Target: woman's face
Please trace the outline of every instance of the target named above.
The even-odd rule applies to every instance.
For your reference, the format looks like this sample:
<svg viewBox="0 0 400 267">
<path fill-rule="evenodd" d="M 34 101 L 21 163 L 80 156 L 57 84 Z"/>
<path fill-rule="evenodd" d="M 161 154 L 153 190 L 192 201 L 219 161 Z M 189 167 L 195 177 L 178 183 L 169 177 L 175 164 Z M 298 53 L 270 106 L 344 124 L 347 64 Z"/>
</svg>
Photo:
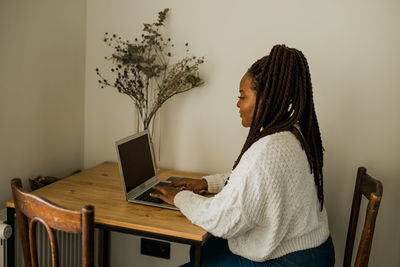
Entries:
<svg viewBox="0 0 400 267">
<path fill-rule="evenodd" d="M 239 99 L 237 103 L 237 107 L 239 108 L 240 116 L 242 120 L 242 125 L 245 127 L 250 127 L 251 125 L 252 120 L 254 112 L 256 100 L 256 91 L 252 89 L 251 90 L 252 79 L 250 75 L 246 74 L 242 77 L 242 78 L 240 82 L 239 95 L 240 93 Z"/>
</svg>

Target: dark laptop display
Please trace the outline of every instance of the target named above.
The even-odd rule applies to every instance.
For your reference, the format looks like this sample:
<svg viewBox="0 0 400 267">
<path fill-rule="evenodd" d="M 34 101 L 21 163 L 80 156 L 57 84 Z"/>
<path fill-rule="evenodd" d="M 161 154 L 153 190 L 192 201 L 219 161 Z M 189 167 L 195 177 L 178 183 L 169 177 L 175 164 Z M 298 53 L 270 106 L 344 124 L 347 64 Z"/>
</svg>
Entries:
<svg viewBox="0 0 400 267">
<path fill-rule="evenodd" d="M 126 192 L 130 191 L 144 182 L 156 175 L 154 169 L 153 164 L 148 135 L 146 134 L 139 137 L 118 145 L 118 149 L 120 156 L 120 161 L 123 174 L 125 180 Z"/>
</svg>

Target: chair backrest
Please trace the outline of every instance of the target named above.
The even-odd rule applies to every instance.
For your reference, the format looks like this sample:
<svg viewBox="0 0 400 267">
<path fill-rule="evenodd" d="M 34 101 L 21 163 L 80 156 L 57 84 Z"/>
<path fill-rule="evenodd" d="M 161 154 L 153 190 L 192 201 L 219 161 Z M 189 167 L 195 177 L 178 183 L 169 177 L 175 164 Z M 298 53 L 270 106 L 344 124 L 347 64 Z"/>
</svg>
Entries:
<svg viewBox="0 0 400 267">
<path fill-rule="evenodd" d="M 53 267 L 59 266 L 58 251 L 56 236 L 53 229 L 76 234 L 82 234 L 82 266 L 86 267 L 90 267 L 94 266 L 94 206 L 84 206 L 81 211 L 76 211 L 63 208 L 43 198 L 22 191 L 22 184 L 20 178 L 16 178 L 11 181 L 12 192 L 21 240 L 23 249 L 25 266 L 30 267 L 37 267 L 38 263 L 36 247 L 36 226 L 37 222 L 41 223 L 46 230 L 50 241 Z"/>
<path fill-rule="evenodd" d="M 347 234 L 346 244 L 343 267 L 347 267 L 351 266 L 352 255 L 355 238 L 358 219 L 359 215 L 361 199 L 363 195 L 368 199 L 368 203 L 365 220 L 356 257 L 354 266 L 358 267 L 361 266 L 365 267 L 368 266 L 369 256 L 370 254 L 376 219 L 380 204 L 383 192 L 383 187 L 381 182 L 373 178 L 367 174 L 367 170 L 363 167 L 359 167 L 358 169 L 356 182 L 354 192 L 351 212 L 348 231 Z"/>
</svg>

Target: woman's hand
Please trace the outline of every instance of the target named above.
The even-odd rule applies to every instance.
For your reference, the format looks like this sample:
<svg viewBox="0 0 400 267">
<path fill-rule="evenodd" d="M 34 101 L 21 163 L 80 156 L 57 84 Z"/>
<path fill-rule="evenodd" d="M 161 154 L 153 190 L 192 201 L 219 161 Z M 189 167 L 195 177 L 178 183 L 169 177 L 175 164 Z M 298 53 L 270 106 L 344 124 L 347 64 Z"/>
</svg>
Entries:
<svg viewBox="0 0 400 267">
<path fill-rule="evenodd" d="M 153 197 L 158 198 L 171 205 L 174 205 L 174 199 L 177 193 L 178 193 L 183 190 L 174 187 L 164 186 L 155 186 L 151 188 L 158 190 L 161 193 L 150 193 L 150 196 Z"/>
<path fill-rule="evenodd" d="M 197 193 L 203 190 L 207 190 L 208 189 L 208 185 L 206 180 L 204 179 L 195 179 L 187 178 L 183 178 L 168 184 L 168 187 L 179 188 L 184 188 L 185 190 L 189 190 L 194 192 Z"/>
</svg>

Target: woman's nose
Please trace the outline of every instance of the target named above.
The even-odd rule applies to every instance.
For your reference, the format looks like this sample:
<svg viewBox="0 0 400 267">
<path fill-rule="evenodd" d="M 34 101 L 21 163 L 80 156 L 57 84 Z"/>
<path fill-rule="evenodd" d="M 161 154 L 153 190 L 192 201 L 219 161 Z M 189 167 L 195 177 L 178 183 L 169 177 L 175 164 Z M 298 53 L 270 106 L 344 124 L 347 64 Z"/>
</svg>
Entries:
<svg viewBox="0 0 400 267">
<path fill-rule="evenodd" d="M 237 102 L 237 105 L 236 105 L 239 109 L 240 107 L 240 98 Z"/>
</svg>

